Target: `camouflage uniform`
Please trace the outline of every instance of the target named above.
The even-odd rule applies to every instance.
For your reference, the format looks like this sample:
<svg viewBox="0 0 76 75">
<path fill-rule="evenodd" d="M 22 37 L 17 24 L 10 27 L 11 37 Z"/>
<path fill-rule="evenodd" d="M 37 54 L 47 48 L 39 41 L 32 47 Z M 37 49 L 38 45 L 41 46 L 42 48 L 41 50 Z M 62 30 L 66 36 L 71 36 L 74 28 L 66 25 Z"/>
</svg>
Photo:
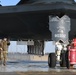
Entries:
<svg viewBox="0 0 76 75">
<path fill-rule="evenodd" d="M 3 47 L 2 49 L 3 45 L 2 40 L 0 40 L 0 60 L 2 60 L 3 56 Z"/>
<path fill-rule="evenodd" d="M 3 40 L 3 62 L 4 66 L 6 63 L 8 50 L 8 45 L 9 41 L 5 40 Z"/>
</svg>

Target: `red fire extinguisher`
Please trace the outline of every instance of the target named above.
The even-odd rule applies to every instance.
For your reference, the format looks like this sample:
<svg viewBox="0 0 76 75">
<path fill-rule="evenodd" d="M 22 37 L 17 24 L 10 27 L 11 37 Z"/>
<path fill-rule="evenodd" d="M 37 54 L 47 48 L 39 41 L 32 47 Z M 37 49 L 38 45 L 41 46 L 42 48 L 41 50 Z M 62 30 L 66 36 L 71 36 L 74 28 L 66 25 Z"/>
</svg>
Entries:
<svg viewBox="0 0 76 75">
<path fill-rule="evenodd" d="M 74 44 L 68 47 L 69 53 L 69 58 L 68 56 L 70 63 L 71 64 L 73 65 L 76 64 L 76 42 L 74 42 Z"/>
<path fill-rule="evenodd" d="M 74 48 L 70 48 L 69 51 L 69 58 L 70 64 L 74 64 L 72 65 L 76 64 L 76 49 Z"/>
</svg>

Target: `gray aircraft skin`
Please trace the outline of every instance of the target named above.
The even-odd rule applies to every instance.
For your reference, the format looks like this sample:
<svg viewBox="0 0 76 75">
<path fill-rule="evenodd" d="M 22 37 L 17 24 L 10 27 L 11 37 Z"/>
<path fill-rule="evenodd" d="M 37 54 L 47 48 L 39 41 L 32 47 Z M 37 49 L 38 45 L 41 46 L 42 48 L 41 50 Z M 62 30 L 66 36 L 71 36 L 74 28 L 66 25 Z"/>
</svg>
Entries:
<svg viewBox="0 0 76 75">
<path fill-rule="evenodd" d="M 51 34 L 50 30 L 49 29 L 49 16 L 58 16 L 60 19 L 63 15 L 67 15 L 70 18 L 71 22 L 71 29 L 69 33 L 69 37 L 71 40 L 76 33 L 76 3 L 72 0 L 22 0 L 15 6 L 0 6 L 0 35 L 1 39 L 3 37 L 8 37 L 13 39 L 11 40 L 24 39 L 31 39 L 46 40 L 51 40 L 52 35 Z"/>
</svg>

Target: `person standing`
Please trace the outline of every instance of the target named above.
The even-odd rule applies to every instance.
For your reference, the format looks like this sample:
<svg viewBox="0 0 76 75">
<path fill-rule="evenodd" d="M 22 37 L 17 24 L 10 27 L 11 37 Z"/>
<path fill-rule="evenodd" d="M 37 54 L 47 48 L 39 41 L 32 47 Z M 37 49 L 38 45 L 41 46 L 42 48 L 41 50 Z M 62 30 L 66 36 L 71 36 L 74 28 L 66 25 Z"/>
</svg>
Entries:
<svg viewBox="0 0 76 75">
<path fill-rule="evenodd" d="M 2 49 L 3 46 L 2 39 L 0 39 L 0 62 L 2 65 L 3 55 L 3 47 Z"/>
<path fill-rule="evenodd" d="M 5 38 L 1 41 L 3 41 L 3 65 L 5 66 L 6 65 L 7 55 L 8 51 L 8 47 L 10 44 L 10 42 L 6 39 L 8 38 Z"/>
</svg>

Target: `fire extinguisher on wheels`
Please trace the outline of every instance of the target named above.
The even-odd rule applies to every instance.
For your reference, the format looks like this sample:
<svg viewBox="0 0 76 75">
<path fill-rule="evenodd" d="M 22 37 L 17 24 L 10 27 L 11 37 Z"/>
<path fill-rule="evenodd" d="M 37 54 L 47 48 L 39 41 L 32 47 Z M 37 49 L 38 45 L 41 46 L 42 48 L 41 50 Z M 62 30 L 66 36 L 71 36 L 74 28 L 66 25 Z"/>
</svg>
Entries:
<svg viewBox="0 0 76 75">
<path fill-rule="evenodd" d="M 66 67 L 69 68 L 73 68 L 73 64 L 74 66 L 76 63 L 76 38 L 74 38 L 71 43 L 68 47 L 68 50 L 66 52 Z"/>
</svg>

